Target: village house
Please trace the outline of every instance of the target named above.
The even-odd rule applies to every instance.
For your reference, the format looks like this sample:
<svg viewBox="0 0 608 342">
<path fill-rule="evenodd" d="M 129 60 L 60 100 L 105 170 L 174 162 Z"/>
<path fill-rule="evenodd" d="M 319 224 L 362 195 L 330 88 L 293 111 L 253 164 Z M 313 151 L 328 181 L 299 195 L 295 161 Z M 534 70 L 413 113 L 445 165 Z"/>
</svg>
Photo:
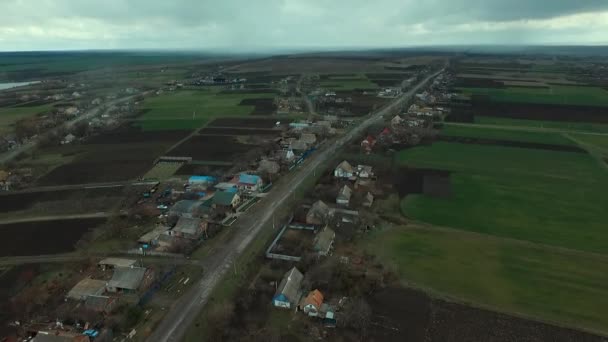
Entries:
<svg viewBox="0 0 608 342">
<path fill-rule="evenodd" d="M 141 290 L 145 289 L 149 285 L 150 285 L 153 279 L 153 272 L 149 269 L 141 267 L 118 267 L 114 269 L 113 277 L 108 282 L 106 286 L 106 290 L 111 293 L 136 293 Z"/>
<path fill-rule="evenodd" d="M 302 281 L 304 277 L 302 273 L 295 267 L 294 267 L 285 274 L 273 298 L 273 305 L 277 307 L 289 309 L 298 303 L 300 296 L 300 288 Z"/>
<path fill-rule="evenodd" d="M 138 243 L 142 245 L 143 248 L 149 248 L 152 246 L 159 246 L 159 237 L 164 233 L 167 231 L 167 227 L 161 226 L 159 226 L 141 236 L 138 240 Z"/>
<path fill-rule="evenodd" d="M 308 146 L 305 142 L 300 140 L 295 140 L 297 141 L 293 141 L 289 146 L 289 150 L 301 153 L 302 152 L 306 152 L 304 151 L 308 150 Z"/>
<path fill-rule="evenodd" d="M 256 192 L 260 191 L 261 187 L 263 186 L 263 182 L 262 178 L 256 175 L 252 175 L 244 173 L 242 173 L 237 176 L 230 182 L 235 183 L 238 185 L 239 190 L 249 192 Z"/>
<path fill-rule="evenodd" d="M 216 182 L 218 180 L 214 177 L 208 176 L 190 176 L 188 180 L 188 186 L 193 187 L 195 187 L 199 189 L 205 189 Z"/>
<path fill-rule="evenodd" d="M 396 115 L 391 121 L 391 126 L 394 128 L 402 124 L 403 120 L 399 115 Z"/>
<path fill-rule="evenodd" d="M 173 216 L 189 218 L 196 216 L 197 208 L 200 203 L 199 201 L 191 200 L 182 200 L 175 203 L 170 209 L 168 213 L 169 216 Z"/>
<path fill-rule="evenodd" d="M 302 133 L 299 140 L 304 142 L 305 143 L 309 146 L 311 146 L 315 144 L 317 140 L 316 135 L 312 133 Z"/>
<path fill-rule="evenodd" d="M 229 182 L 222 182 L 215 185 L 214 188 L 219 191 L 236 192 L 238 191 L 238 188 L 237 184 Z"/>
<path fill-rule="evenodd" d="M 350 200 L 352 195 L 352 191 L 346 184 L 339 192 L 337 197 L 336 198 L 336 204 L 344 206 L 348 206 L 350 204 Z"/>
<path fill-rule="evenodd" d="M 240 203 L 241 199 L 239 195 L 235 192 L 222 191 L 224 192 L 216 192 L 212 199 L 214 208 L 228 208 L 233 209 L 237 207 Z"/>
<path fill-rule="evenodd" d="M 69 332 L 39 331 L 35 337 L 29 341 L 34 342 L 89 342 L 91 341 L 89 337 L 82 334 L 75 333 L 73 332 Z"/>
<path fill-rule="evenodd" d="M 357 168 L 357 176 L 360 178 L 372 178 L 374 175 L 372 166 L 364 165 L 358 165 Z"/>
<path fill-rule="evenodd" d="M 323 304 L 324 298 L 323 294 L 318 290 L 313 290 L 305 297 L 301 301 L 299 306 L 302 311 L 306 314 L 311 317 L 315 317 L 319 316 Z"/>
<path fill-rule="evenodd" d="M 334 173 L 334 177 L 336 178 L 349 179 L 353 179 L 355 176 L 355 171 L 353 167 L 346 161 L 343 161 L 335 168 Z"/>
<path fill-rule="evenodd" d="M 330 209 L 324 202 L 319 200 L 312 205 L 308 212 L 306 216 L 306 224 L 313 225 L 321 225 L 327 223 L 329 219 L 330 213 Z"/>
<path fill-rule="evenodd" d="M 317 234 L 314 241 L 314 249 L 319 256 L 326 256 L 330 255 L 335 237 L 335 233 L 333 230 L 326 226 L 322 231 Z"/>
<path fill-rule="evenodd" d="M 188 239 L 195 240 L 199 239 L 206 230 L 208 225 L 207 221 L 196 218 L 190 218 L 180 217 L 175 227 L 171 230 L 171 234 L 178 237 L 182 237 Z"/>
<path fill-rule="evenodd" d="M 377 141 L 373 136 L 369 135 L 361 142 L 361 147 L 366 153 L 370 153 L 375 145 Z"/>
</svg>

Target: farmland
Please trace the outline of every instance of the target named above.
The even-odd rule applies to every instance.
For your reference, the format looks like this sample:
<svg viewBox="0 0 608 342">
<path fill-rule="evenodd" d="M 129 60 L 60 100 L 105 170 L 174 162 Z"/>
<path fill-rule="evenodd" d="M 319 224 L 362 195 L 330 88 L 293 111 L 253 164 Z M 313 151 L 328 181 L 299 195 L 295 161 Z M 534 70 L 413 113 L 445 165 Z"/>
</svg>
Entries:
<svg viewBox="0 0 608 342">
<path fill-rule="evenodd" d="M 600 133 L 608 133 L 608 124 L 597 123 L 575 122 L 554 121 L 542 120 L 515 119 L 511 118 L 479 116 L 475 116 L 475 123 L 487 125 L 505 126 L 537 128 L 542 129 L 546 128 L 551 129 L 571 131 L 593 132 Z"/>
<path fill-rule="evenodd" d="M 140 127 L 145 131 L 150 131 L 173 129 L 196 129 L 209 122 L 212 118 L 230 116 L 247 116 L 256 109 L 256 104 L 250 105 L 240 105 L 243 100 L 248 99 L 273 98 L 275 94 L 254 94 L 240 93 L 230 94 L 218 93 L 218 89 L 203 89 L 199 90 L 185 90 L 146 99 L 142 106 L 142 113 L 133 124 Z M 273 114 L 269 111 L 268 115 Z"/>
<path fill-rule="evenodd" d="M 401 203 L 405 215 L 430 223 L 483 233 L 599 253 L 608 253 L 608 235 L 604 228 L 607 223 L 604 213 L 603 189 L 608 185 L 608 174 L 587 154 L 493 146 L 484 146 L 449 143 L 436 143 L 431 146 L 412 149 L 401 152 L 398 156 L 400 163 L 408 166 L 456 171 L 451 175 L 453 197 L 446 199 L 417 195 L 409 196 Z"/>
<path fill-rule="evenodd" d="M 52 109 L 52 105 L 39 105 L 41 106 L 21 107 L 8 107 L 0 108 L 0 134 L 10 133 L 13 129 L 13 125 L 18 121 L 22 119 L 34 116 L 38 114 L 44 113 Z"/>
<path fill-rule="evenodd" d="M 1 256 L 37 255 L 69 252 L 74 250 L 76 242 L 88 231 L 97 226 L 103 223 L 106 219 L 81 219 L 77 220 L 62 220 L 41 222 L 21 223 L 0 225 L 0 230 L 4 237 L 0 243 L 2 252 Z"/>
<path fill-rule="evenodd" d="M 481 95 L 489 97 L 490 101 L 504 102 L 527 103 L 553 104 L 564 105 L 599 106 L 608 106 L 608 92 L 604 89 L 596 87 L 560 86 L 553 85 L 548 88 L 537 88 L 509 87 L 505 89 L 485 88 L 459 88 L 459 90 L 468 95 Z"/>
<path fill-rule="evenodd" d="M 458 298 L 465 301 L 500 311 L 512 312 L 553 322 L 604 332 L 608 323 L 605 310 L 608 291 L 604 285 L 608 279 L 607 258 L 599 255 L 569 251 L 529 244 L 507 239 L 498 239 L 490 236 L 449 229 L 423 228 L 394 228 L 379 232 L 364 243 L 364 248 L 392 265 L 403 280 L 414 285 L 431 288 L 431 292 Z"/>
<path fill-rule="evenodd" d="M 534 132 L 499 129 L 457 126 L 447 126 L 441 131 L 441 135 L 452 137 L 465 137 L 475 139 L 485 139 L 513 141 L 546 144 L 559 145 L 570 145 L 574 144 L 570 140 L 558 133 Z"/>
</svg>

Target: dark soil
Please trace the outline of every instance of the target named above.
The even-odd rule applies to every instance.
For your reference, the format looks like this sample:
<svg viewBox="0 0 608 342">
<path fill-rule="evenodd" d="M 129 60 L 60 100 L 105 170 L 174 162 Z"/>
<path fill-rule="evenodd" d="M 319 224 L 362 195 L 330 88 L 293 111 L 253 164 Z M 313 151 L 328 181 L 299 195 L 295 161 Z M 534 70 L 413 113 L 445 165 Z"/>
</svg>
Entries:
<svg viewBox="0 0 608 342">
<path fill-rule="evenodd" d="M 225 90 L 218 93 L 220 94 L 261 94 L 276 93 L 276 89 L 263 88 L 259 88 L 261 89 L 247 89 L 229 90 Z"/>
<path fill-rule="evenodd" d="M 206 126 L 211 127 L 240 127 L 268 129 L 274 127 L 277 121 L 278 120 L 273 119 L 255 118 L 220 118 L 213 121 Z"/>
<path fill-rule="evenodd" d="M 0 240 L 0 256 L 15 256 L 38 255 L 62 253 L 73 251 L 76 243 L 89 230 L 105 222 L 105 219 L 94 218 L 96 219 L 57 220 L 56 221 L 34 222 L 0 225 L 0 231 L 3 235 L 3 239 Z"/>
<path fill-rule="evenodd" d="M 368 341 L 420 341 L 441 342 L 450 341 L 517 342 L 542 342 L 546 341 L 559 342 L 581 341 L 588 342 L 606 342 L 608 339 L 582 332 L 515 317 L 500 313 L 493 312 L 431 298 L 422 292 L 410 289 L 393 289 L 381 290 L 369 299 L 373 314 L 372 325 Z"/>
<path fill-rule="evenodd" d="M 270 98 L 257 98 L 255 99 L 243 99 L 239 105 L 244 106 L 255 106 L 254 110 L 249 114 L 254 115 L 273 115 L 277 108 L 274 102 L 274 99 Z"/>
<path fill-rule="evenodd" d="M 393 87 L 400 86 L 402 80 L 398 79 L 370 79 L 370 81 L 376 84 L 380 87 Z"/>
<path fill-rule="evenodd" d="M 411 73 L 368 73 L 367 75 L 366 73 L 366 77 L 370 79 L 398 80 L 400 81 L 405 79 L 411 76 Z"/>
<path fill-rule="evenodd" d="M 586 151 L 577 146 L 559 145 L 527 142 L 491 139 L 474 138 L 454 136 L 446 136 L 440 135 L 438 138 L 439 141 L 453 142 L 458 143 L 469 144 L 492 145 L 510 147 L 534 149 L 538 149 L 555 151 L 579 153 L 586 153 Z"/>
<path fill-rule="evenodd" d="M 168 153 L 169 156 L 182 156 L 191 157 L 195 160 L 218 161 L 231 161 L 236 159 L 238 154 L 245 153 L 255 148 L 255 146 L 248 145 L 239 143 L 234 137 L 226 136 L 206 136 L 198 135 L 184 142 Z"/>
<path fill-rule="evenodd" d="M 104 196 L 119 196 L 121 190 L 116 188 L 101 188 L 97 189 L 62 190 L 55 191 L 35 192 L 24 193 L 6 194 L 0 194 L 0 207 L 2 207 L 4 212 L 24 210 L 29 208 L 38 203 L 64 201 L 76 199 L 85 200 L 88 198 L 96 198 Z"/>
<path fill-rule="evenodd" d="M 453 86 L 458 87 L 468 87 L 491 88 L 505 88 L 505 85 L 501 82 L 493 79 L 481 78 L 458 78 Z"/>
<path fill-rule="evenodd" d="M 493 102 L 482 96 L 478 96 L 472 98 L 472 111 L 474 115 L 534 120 L 582 122 L 608 123 L 608 107 L 542 104 L 529 104 Z"/>
<path fill-rule="evenodd" d="M 217 176 L 219 177 L 225 174 L 232 166 L 222 166 L 206 165 L 188 164 L 184 164 L 176 173 L 176 175 L 204 175 Z"/>
<path fill-rule="evenodd" d="M 385 66 L 384 69 L 394 71 L 402 71 L 413 72 L 421 70 L 425 68 L 427 66 L 423 65 L 409 65 L 411 66 L 403 67 Z"/>
<path fill-rule="evenodd" d="M 220 128 L 208 127 L 200 131 L 200 135 L 225 135 L 229 136 L 234 135 L 232 136 L 241 135 L 256 135 L 273 136 L 271 135 L 277 136 L 281 134 L 281 130 L 271 129 L 258 129 L 236 128 Z"/>
<path fill-rule="evenodd" d="M 138 127 L 127 125 L 123 125 L 123 126 L 103 134 L 89 138 L 86 142 L 86 144 L 114 144 L 131 143 L 152 142 L 150 141 L 159 142 L 176 142 L 188 135 L 190 131 L 184 130 L 156 131 L 143 131 Z"/>
<path fill-rule="evenodd" d="M 393 183 L 397 190 L 400 197 L 404 197 L 410 194 L 423 194 L 435 197 L 447 197 L 451 194 L 450 171 L 430 169 L 400 168 L 393 176 L 394 180 Z"/>
<path fill-rule="evenodd" d="M 354 77 L 357 75 L 350 73 L 337 73 L 335 74 L 323 74 L 319 76 L 320 80 L 327 80 L 333 77 Z"/>
</svg>

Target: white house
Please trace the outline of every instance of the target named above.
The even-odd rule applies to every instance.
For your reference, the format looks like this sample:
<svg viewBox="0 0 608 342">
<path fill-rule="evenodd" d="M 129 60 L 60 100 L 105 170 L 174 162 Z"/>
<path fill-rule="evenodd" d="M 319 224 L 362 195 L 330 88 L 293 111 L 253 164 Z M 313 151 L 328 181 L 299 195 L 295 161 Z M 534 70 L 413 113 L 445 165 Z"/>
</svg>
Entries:
<svg viewBox="0 0 608 342">
<path fill-rule="evenodd" d="M 346 161 L 343 161 L 335 168 L 334 173 L 334 177 L 339 178 L 343 178 L 350 179 L 354 177 L 355 175 L 355 171 L 353 167 Z"/>
</svg>

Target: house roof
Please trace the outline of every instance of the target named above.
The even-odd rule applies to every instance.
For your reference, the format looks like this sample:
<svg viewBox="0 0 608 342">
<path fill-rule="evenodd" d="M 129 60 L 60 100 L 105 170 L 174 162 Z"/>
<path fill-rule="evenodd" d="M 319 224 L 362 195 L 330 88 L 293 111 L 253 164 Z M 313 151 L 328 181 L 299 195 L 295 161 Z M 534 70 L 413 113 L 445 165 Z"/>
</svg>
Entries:
<svg viewBox="0 0 608 342">
<path fill-rule="evenodd" d="M 228 206 L 232 205 L 234 198 L 234 197 L 238 195 L 234 192 L 222 191 L 224 192 L 218 192 L 214 195 L 213 199 L 213 203 L 219 205 Z"/>
<path fill-rule="evenodd" d="M 338 197 L 344 198 L 349 200 L 352 194 L 352 190 L 346 185 L 340 190 Z"/>
<path fill-rule="evenodd" d="M 295 267 L 294 267 L 285 274 L 276 292 L 275 296 L 284 295 L 291 303 L 296 303 L 299 298 L 297 298 L 300 290 L 300 286 L 302 281 L 304 277 L 302 273 Z"/>
<path fill-rule="evenodd" d="M 194 235 L 198 232 L 201 222 L 201 220 L 196 218 L 187 218 L 181 217 L 178 221 L 176 225 L 172 230 L 176 232 L 181 232 L 181 233 Z"/>
<path fill-rule="evenodd" d="M 128 267 L 134 265 L 137 261 L 132 259 L 119 258 L 109 257 L 111 258 L 106 258 L 102 260 L 97 264 L 101 265 L 119 267 Z"/>
<path fill-rule="evenodd" d="M 292 150 L 305 150 L 309 147 L 308 146 L 305 142 L 301 140 L 297 140 L 297 141 L 292 142 L 289 147 Z"/>
<path fill-rule="evenodd" d="M 340 169 L 341 169 L 347 172 L 354 172 L 354 170 L 350 163 L 349 164 L 346 160 L 342 162 L 335 168 Z"/>
<path fill-rule="evenodd" d="M 43 333 L 39 332 L 34 338 L 31 342 L 81 342 L 90 341 L 89 336 L 79 335 L 56 335 L 51 332 L 47 333 Z"/>
<path fill-rule="evenodd" d="M 217 180 L 216 179 L 215 177 L 207 176 L 191 176 L 188 181 L 190 183 L 213 183 Z"/>
<path fill-rule="evenodd" d="M 215 188 L 219 190 L 226 190 L 236 188 L 236 184 L 235 183 L 223 182 L 215 185 Z"/>
<path fill-rule="evenodd" d="M 170 211 L 173 213 L 182 214 L 191 213 L 194 207 L 197 203 L 197 201 L 193 200 L 182 200 L 177 202 L 171 207 Z"/>
<path fill-rule="evenodd" d="M 311 133 L 302 133 L 300 137 L 300 141 L 302 141 L 308 144 L 312 144 L 316 142 L 317 141 L 316 136 L 315 134 Z"/>
<path fill-rule="evenodd" d="M 335 237 L 335 232 L 331 229 L 327 227 L 321 231 L 317 236 L 315 239 L 315 250 L 320 251 L 328 251 Z"/>
<path fill-rule="evenodd" d="M 108 286 L 122 289 L 135 290 L 139 287 L 143 279 L 147 269 L 140 267 L 116 267 L 112 279 L 108 282 Z"/>
<path fill-rule="evenodd" d="M 163 226 L 159 226 L 141 236 L 138 240 L 138 242 L 143 243 L 151 243 L 152 241 L 157 239 L 163 232 L 167 231 L 167 228 Z"/>
<path fill-rule="evenodd" d="M 368 173 L 372 173 L 373 169 L 373 167 L 368 165 L 359 165 L 358 164 L 357 169 L 359 172 L 366 171 Z"/>
<path fill-rule="evenodd" d="M 261 179 L 260 177 L 256 175 L 253 175 L 242 173 L 240 174 L 239 175 L 239 183 L 255 185 L 262 180 Z"/>
<path fill-rule="evenodd" d="M 324 216 L 328 214 L 329 212 L 329 207 L 323 201 L 319 200 L 313 204 L 309 212 L 314 214 L 317 215 Z"/>
<path fill-rule="evenodd" d="M 303 303 L 305 305 L 309 305 L 309 304 L 314 306 L 318 309 L 320 309 L 322 305 L 324 300 L 324 296 L 323 295 L 319 290 L 316 289 L 312 291 L 304 298 Z"/>
<path fill-rule="evenodd" d="M 106 282 L 102 280 L 98 280 L 89 278 L 85 278 L 79 282 L 68 292 L 67 297 L 72 299 L 79 300 L 83 300 L 87 298 L 87 296 L 94 295 L 99 295 L 103 293 L 105 289 Z"/>
<path fill-rule="evenodd" d="M 90 309 L 97 311 L 101 311 L 105 310 L 110 303 L 115 300 L 114 298 L 106 296 L 101 296 L 95 295 L 93 296 L 88 296 L 85 301 L 85 306 Z"/>
</svg>

